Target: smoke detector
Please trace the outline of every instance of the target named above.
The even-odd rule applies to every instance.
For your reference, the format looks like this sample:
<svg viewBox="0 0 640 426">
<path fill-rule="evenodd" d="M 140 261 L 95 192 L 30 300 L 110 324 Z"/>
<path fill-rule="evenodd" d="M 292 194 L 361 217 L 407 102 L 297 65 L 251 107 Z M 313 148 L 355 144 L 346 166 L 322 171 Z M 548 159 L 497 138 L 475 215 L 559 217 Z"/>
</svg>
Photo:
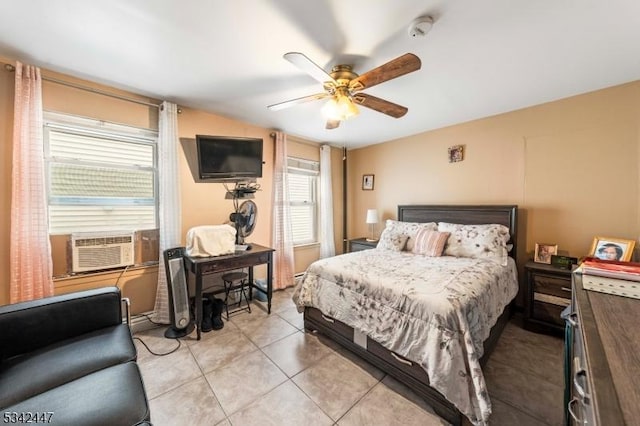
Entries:
<svg viewBox="0 0 640 426">
<path fill-rule="evenodd" d="M 420 17 L 414 20 L 409 27 L 408 34 L 412 37 L 424 37 L 431 29 L 433 25 L 433 18 L 430 16 L 423 16 L 425 17 Z"/>
</svg>

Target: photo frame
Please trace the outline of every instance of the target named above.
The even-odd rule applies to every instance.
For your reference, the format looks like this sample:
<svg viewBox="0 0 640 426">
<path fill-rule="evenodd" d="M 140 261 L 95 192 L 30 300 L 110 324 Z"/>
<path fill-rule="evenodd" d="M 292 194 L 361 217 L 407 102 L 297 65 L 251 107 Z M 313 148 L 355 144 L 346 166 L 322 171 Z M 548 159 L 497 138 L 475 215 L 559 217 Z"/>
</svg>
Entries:
<svg viewBox="0 0 640 426">
<path fill-rule="evenodd" d="M 373 190 L 374 188 L 374 175 L 372 174 L 364 174 L 362 180 L 362 190 Z"/>
<path fill-rule="evenodd" d="M 448 158 L 450 163 L 463 161 L 464 157 L 464 145 L 455 145 L 448 148 Z"/>
<path fill-rule="evenodd" d="M 635 244 L 635 240 L 631 240 L 605 237 L 594 237 L 589 254 L 591 256 L 603 260 L 621 261 L 626 262 L 631 260 Z"/>
<path fill-rule="evenodd" d="M 535 246 L 534 258 L 534 262 L 538 263 L 551 264 L 551 255 L 557 255 L 558 248 L 558 244 L 536 243 Z"/>
</svg>

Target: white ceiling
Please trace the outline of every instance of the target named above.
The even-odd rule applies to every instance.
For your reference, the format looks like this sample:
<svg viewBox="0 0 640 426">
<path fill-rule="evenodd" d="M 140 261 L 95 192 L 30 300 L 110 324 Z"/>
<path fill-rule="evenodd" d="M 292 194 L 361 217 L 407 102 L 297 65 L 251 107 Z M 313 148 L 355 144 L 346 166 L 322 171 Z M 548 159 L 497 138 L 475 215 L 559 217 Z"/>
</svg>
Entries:
<svg viewBox="0 0 640 426">
<path fill-rule="evenodd" d="M 0 2 L 0 55 L 182 105 L 204 110 L 315 141 L 327 141 L 353 148 L 393 139 L 640 79 L 640 0 L 330 0 L 180 0 L 12 0 Z M 302 52 L 328 72 L 333 64 L 349 63 L 360 74 L 410 51 L 422 60 L 422 69 L 364 91 L 408 107 L 409 113 L 397 120 L 363 107 L 359 116 L 342 124 L 337 130 L 325 130 L 320 110 L 324 101 L 316 101 L 280 111 L 269 111 L 267 105 L 323 91 L 320 84 L 281 57 L 288 51 Z M 410 38 L 407 31 L 412 20 L 423 15 L 432 15 L 436 22 L 426 38 Z"/>
</svg>

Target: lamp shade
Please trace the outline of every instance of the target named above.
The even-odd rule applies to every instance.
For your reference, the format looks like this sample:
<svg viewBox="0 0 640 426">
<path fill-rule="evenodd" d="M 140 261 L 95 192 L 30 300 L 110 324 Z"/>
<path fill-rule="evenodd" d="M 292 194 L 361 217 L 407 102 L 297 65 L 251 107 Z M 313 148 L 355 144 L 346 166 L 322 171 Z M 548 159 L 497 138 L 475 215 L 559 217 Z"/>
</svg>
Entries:
<svg viewBox="0 0 640 426">
<path fill-rule="evenodd" d="M 359 111 L 357 107 L 349 97 L 337 95 L 332 98 L 322 107 L 321 111 L 324 117 L 329 120 L 342 121 L 346 120 L 359 114 Z"/>
<path fill-rule="evenodd" d="M 366 219 L 366 223 L 369 224 L 374 224 L 378 223 L 378 219 L 377 210 L 375 209 L 368 209 L 367 212 Z"/>
</svg>

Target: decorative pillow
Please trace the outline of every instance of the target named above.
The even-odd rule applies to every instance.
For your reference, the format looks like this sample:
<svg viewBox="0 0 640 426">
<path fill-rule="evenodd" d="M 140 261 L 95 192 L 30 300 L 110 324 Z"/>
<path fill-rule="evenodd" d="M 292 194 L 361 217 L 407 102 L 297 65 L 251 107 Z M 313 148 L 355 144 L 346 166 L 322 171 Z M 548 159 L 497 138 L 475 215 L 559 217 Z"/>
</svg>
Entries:
<svg viewBox="0 0 640 426">
<path fill-rule="evenodd" d="M 415 244 L 412 251 L 417 254 L 434 257 L 440 257 L 443 252 L 449 236 L 450 232 L 443 232 L 433 231 L 423 228 L 418 231 L 415 238 Z"/>
<path fill-rule="evenodd" d="M 405 246 L 406 242 L 408 238 L 408 235 L 400 233 L 389 227 L 386 227 L 383 231 L 380 237 L 377 247 L 379 249 L 393 251 L 402 251 Z"/>
<path fill-rule="evenodd" d="M 385 230 L 390 229 L 392 233 L 404 234 L 408 236 L 406 242 L 406 246 L 402 248 L 408 251 L 412 251 L 414 244 L 416 235 L 419 230 L 424 228 L 436 231 L 438 225 L 434 222 L 423 223 L 411 222 L 405 222 L 389 219 L 386 222 Z"/>
<path fill-rule="evenodd" d="M 438 231 L 451 233 L 444 251 L 444 255 L 463 257 L 478 258 L 491 260 L 506 267 L 508 255 L 507 244 L 510 238 L 507 226 L 496 224 L 468 225 L 445 223 L 442 222 L 438 224 Z"/>
</svg>

